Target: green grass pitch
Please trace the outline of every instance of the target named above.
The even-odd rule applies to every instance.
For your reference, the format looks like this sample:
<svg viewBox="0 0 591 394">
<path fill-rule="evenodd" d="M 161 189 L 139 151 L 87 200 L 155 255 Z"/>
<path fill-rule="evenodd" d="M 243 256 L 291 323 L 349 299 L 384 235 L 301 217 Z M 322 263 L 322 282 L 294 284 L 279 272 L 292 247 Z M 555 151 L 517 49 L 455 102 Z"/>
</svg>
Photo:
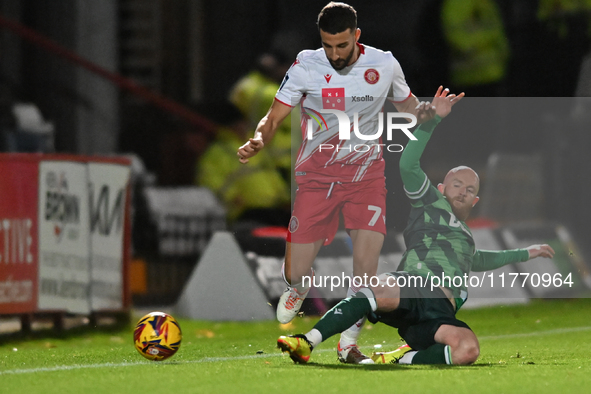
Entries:
<svg viewBox="0 0 591 394">
<path fill-rule="evenodd" d="M 318 346 L 313 353 L 310 365 L 296 365 L 285 355 L 280 354 L 274 344 L 279 335 L 307 332 L 313 325 L 317 318 L 299 318 L 287 328 L 273 322 L 211 322 L 179 320 L 183 333 L 183 341 L 180 351 L 172 358 L 162 362 L 151 362 L 142 358 L 133 347 L 132 326 L 122 330 L 79 333 L 62 338 L 48 337 L 41 339 L 2 341 L 0 347 L 0 393 L 110 393 L 273 393 L 405 393 L 586 393 L 591 392 L 591 299 L 536 301 L 528 305 L 497 307 L 474 310 L 462 310 L 458 316 L 469 324 L 480 339 L 481 355 L 475 366 L 357 366 L 340 364 L 336 358 L 336 336 Z M 392 350 L 401 343 L 395 330 L 382 324 L 367 324 L 359 343 L 366 352 L 371 352 L 376 344 L 383 350 Z"/>
</svg>

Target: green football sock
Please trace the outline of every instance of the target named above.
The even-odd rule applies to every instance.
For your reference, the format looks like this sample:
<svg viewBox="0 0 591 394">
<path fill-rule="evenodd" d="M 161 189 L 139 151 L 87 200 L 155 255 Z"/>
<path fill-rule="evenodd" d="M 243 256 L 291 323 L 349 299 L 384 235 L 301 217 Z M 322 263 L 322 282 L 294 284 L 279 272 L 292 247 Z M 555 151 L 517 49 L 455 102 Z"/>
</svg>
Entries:
<svg viewBox="0 0 591 394">
<path fill-rule="evenodd" d="M 441 344 L 435 344 L 424 350 L 418 351 L 412 358 L 411 364 L 452 364 L 451 355 L 451 351 L 448 345 Z"/>
<path fill-rule="evenodd" d="M 376 309 L 375 299 L 371 290 L 364 288 L 358 292 L 355 296 L 342 300 L 330 310 L 326 312 L 319 322 L 314 326 L 322 335 L 323 341 L 336 334 L 345 331 L 360 319 Z"/>
</svg>

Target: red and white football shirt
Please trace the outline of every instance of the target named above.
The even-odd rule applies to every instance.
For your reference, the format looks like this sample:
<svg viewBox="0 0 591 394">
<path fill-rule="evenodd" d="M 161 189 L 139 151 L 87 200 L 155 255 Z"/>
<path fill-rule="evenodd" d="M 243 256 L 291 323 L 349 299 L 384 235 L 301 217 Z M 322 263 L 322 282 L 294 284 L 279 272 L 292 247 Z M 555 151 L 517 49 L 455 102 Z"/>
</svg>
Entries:
<svg viewBox="0 0 591 394">
<path fill-rule="evenodd" d="M 353 131 L 354 123 L 354 114 L 358 113 L 358 129 L 362 135 L 375 135 L 378 130 L 378 122 L 386 97 L 391 98 L 395 102 L 401 102 L 407 99 L 411 94 L 400 65 L 390 52 L 386 52 L 359 44 L 360 56 L 354 64 L 338 71 L 331 66 L 323 49 L 302 51 L 287 73 L 276 95 L 276 100 L 293 107 L 301 103 L 301 127 L 303 140 L 295 165 L 296 179 L 299 184 L 313 180 L 321 182 L 353 182 L 372 179 L 384 176 L 383 146 L 375 145 L 381 143 L 381 139 L 367 140 L 358 138 Z M 339 140 L 338 117 L 333 114 L 320 114 L 322 109 L 331 109 L 345 112 L 349 118 L 351 134 L 349 140 Z M 314 131 L 311 139 L 307 139 L 307 126 L 309 118 L 313 118 Z M 326 148 L 330 145 L 339 149 Z"/>
</svg>

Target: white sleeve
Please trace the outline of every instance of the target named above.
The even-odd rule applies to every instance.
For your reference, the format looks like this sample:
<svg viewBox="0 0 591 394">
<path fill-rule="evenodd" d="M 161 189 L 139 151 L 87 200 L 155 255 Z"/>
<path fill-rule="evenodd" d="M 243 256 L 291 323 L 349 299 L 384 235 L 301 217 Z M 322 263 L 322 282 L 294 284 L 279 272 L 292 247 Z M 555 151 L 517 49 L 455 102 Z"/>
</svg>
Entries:
<svg viewBox="0 0 591 394">
<path fill-rule="evenodd" d="M 392 100 L 396 103 L 405 101 L 411 94 L 411 90 L 407 83 L 402 69 L 398 61 L 392 55 L 393 67 L 392 90 Z"/>
<path fill-rule="evenodd" d="M 301 58 L 302 54 L 300 53 L 294 63 L 287 72 L 275 96 L 276 99 L 284 104 L 294 107 L 299 103 L 302 97 L 306 92 L 306 82 L 309 76 L 307 68 Z"/>
</svg>

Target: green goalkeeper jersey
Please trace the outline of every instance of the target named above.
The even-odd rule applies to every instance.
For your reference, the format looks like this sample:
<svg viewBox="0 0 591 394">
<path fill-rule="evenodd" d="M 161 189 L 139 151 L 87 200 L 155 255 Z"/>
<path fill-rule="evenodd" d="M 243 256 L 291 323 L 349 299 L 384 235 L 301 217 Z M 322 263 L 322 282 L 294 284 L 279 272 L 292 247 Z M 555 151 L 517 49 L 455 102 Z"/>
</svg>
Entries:
<svg viewBox="0 0 591 394">
<path fill-rule="evenodd" d="M 442 286 L 450 289 L 456 301 L 456 311 L 460 308 L 467 298 L 468 294 L 465 277 L 472 271 L 483 271 L 495 269 L 507 264 L 528 260 L 529 252 L 523 249 L 504 251 L 490 251 L 476 250 L 472 234 L 466 223 L 460 220 L 453 214 L 451 206 L 445 198 L 430 181 L 420 166 L 420 158 L 437 124 L 442 120 L 437 115 L 434 119 L 420 126 L 414 133 L 417 140 L 410 140 L 400 158 L 400 169 L 406 195 L 411 201 L 412 208 L 404 236 L 407 249 L 403 256 L 398 269 L 427 279 L 436 276 L 441 279 Z"/>
</svg>

